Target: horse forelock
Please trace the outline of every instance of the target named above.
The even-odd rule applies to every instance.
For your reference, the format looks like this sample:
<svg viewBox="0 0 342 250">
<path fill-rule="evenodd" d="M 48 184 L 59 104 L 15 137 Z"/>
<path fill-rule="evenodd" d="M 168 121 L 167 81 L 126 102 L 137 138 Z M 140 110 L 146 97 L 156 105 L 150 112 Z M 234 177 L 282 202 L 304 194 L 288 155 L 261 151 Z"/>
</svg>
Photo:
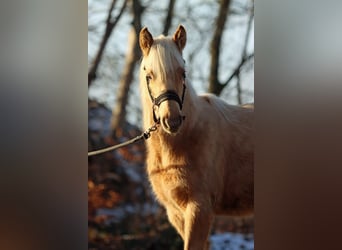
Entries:
<svg viewBox="0 0 342 250">
<path fill-rule="evenodd" d="M 173 40 L 171 38 L 163 36 L 158 36 L 160 37 L 155 38 L 153 44 L 147 57 L 143 58 L 142 62 L 142 66 L 152 71 L 155 76 L 163 81 L 167 81 L 167 78 L 171 78 L 176 75 L 178 68 L 183 68 L 184 70 L 185 64 L 181 54 Z"/>
</svg>

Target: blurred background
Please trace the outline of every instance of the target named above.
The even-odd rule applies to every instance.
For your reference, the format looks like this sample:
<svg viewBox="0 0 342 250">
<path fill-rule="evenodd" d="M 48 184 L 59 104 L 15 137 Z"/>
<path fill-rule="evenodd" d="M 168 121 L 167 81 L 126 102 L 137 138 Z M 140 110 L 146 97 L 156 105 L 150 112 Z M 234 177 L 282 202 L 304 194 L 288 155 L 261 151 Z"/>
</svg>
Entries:
<svg viewBox="0 0 342 250">
<path fill-rule="evenodd" d="M 183 53 L 186 64 L 187 77 L 198 93 L 212 92 L 231 104 L 238 104 L 254 102 L 254 0 L 192 0 L 188 1 L 172 0 L 159 1 L 155 0 L 88 0 L 88 151 L 114 145 L 129 139 L 141 133 L 141 108 L 138 84 L 138 67 L 141 56 L 137 38 L 141 29 L 146 26 L 153 35 L 172 35 L 180 23 L 187 30 L 187 44 Z M 88 158 L 88 249 L 183 249 L 182 240 L 168 222 L 165 211 L 156 201 L 151 191 L 144 169 L 145 147 L 143 141 L 112 152 Z M 254 249 L 254 218 L 237 218 L 221 217 L 216 219 L 212 231 L 211 241 L 213 249 Z"/>
</svg>

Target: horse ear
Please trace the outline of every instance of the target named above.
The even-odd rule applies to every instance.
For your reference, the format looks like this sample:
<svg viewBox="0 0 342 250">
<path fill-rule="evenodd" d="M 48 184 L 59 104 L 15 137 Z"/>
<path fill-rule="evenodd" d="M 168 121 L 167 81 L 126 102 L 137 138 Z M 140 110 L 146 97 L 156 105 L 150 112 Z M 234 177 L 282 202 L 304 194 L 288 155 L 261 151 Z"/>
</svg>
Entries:
<svg viewBox="0 0 342 250">
<path fill-rule="evenodd" d="M 154 41 L 152 36 L 148 30 L 147 27 L 145 27 L 140 31 L 139 38 L 140 47 L 142 51 L 144 56 L 147 56 Z"/>
<path fill-rule="evenodd" d="M 179 25 L 176 31 L 173 36 L 173 40 L 176 44 L 180 51 L 182 52 L 186 44 L 186 32 L 185 28 L 181 25 Z"/>
</svg>

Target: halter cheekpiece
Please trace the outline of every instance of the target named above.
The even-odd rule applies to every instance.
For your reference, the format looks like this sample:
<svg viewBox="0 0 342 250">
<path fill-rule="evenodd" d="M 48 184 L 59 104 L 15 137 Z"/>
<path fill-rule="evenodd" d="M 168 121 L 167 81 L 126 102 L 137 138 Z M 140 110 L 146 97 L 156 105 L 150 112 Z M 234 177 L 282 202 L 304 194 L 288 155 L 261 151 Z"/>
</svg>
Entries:
<svg viewBox="0 0 342 250">
<path fill-rule="evenodd" d="M 168 90 L 162 93 L 157 97 L 153 97 L 150 86 L 150 79 L 152 79 L 148 76 L 146 76 L 146 80 L 148 92 L 150 97 L 153 104 L 152 108 L 153 118 L 155 123 L 160 123 L 160 119 L 158 119 L 155 113 L 156 106 L 157 107 L 159 107 L 161 103 L 168 100 L 172 100 L 177 102 L 180 108 L 180 110 L 182 110 L 184 99 L 186 87 L 184 81 L 183 84 L 183 89 L 181 99 L 179 96 L 176 92 L 172 90 Z M 185 72 L 183 76 L 185 80 Z M 145 66 L 143 69 L 145 70 Z"/>
</svg>

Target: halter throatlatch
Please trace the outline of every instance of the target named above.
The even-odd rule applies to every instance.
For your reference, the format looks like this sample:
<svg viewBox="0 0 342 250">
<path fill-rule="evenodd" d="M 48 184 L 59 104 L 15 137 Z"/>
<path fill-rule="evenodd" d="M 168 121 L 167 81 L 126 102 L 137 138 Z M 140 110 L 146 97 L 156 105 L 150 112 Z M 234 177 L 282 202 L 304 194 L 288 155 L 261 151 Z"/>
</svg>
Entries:
<svg viewBox="0 0 342 250">
<path fill-rule="evenodd" d="M 150 97 L 153 104 L 152 108 L 153 118 L 155 123 L 159 123 L 160 121 L 160 119 L 158 119 L 155 113 L 155 107 L 159 107 L 161 103 L 168 100 L 172 100 L 177 102 L 179 104 L 180 110 L 182 110 L 184 99 L 186 86 L 183 82 L 183 88 L 182 97 L 180 98 L 176 92 L 172 90 L 168 90 L 159 95 L 158 97 L 154 98 L 151 91 L 149 83 L 150 78 L 146 77 L 147 86 Z"/>
</svg>

